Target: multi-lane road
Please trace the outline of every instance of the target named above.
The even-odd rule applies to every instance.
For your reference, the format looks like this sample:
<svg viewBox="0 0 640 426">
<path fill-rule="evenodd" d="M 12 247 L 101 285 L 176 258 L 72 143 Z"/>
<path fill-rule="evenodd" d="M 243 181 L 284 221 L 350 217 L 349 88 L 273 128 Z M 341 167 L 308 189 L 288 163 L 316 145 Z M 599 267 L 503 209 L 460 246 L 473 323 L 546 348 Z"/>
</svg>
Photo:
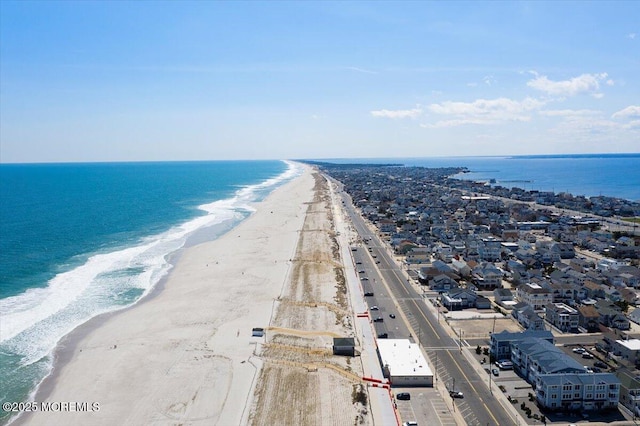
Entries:
<svg viewBox="0 0 640 426">
<path fill-rule="evenodd" d="M 374 324 L 377 335 L 392 338 L 410 338 L 419 342 L 428 355 L 432 366 L 436 370 L 436 376 L 448 389 L 463 392 L 464 398 L 453 399 L 454 409 L 458 411 L 468 425 L 510 425 L 517 424 L 518 420 L 507 413 L 500 404 L 491 394 L 486 384 L 486 377 L 480 377 L 470 365 L 460 350 L 460 342 L 450 336 L 425 304 L 425 299 L 415 290 L 378 236 L 370 230 L 364 220 L 355 209 L 348 194 L 339 191 L 345 210 L 362 243 L 352 249 L 352 253 Z M 410 324 L 411 330 L 407 329 L 404 319 Z"/>
</svg>

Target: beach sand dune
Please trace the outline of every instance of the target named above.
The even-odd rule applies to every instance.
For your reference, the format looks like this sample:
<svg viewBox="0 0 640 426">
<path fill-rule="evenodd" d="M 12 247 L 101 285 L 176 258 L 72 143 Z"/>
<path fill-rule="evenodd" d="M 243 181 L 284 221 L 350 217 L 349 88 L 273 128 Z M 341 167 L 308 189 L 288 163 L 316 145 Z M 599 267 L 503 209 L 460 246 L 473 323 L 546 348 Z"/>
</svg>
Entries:
<svg viewBox="0 0 640 426">
<path fill-rule="evenodd" d="M 356 337 L 352 324 L 353 318 L 349 304 L 343 264 L 334 229 L 333 208 L 326 180 L 315 174 L 316 182 L 313 202 L 309 203 L 298 243 L 289 278 L 278 303 L 271 325 L 279 329 L 267 331 L 268 342 L 263 348 L 261 356 L 264 361 L 256 389 L 256 397 L 249 423 L 256 425 L 291 424 L 317 425 L 326 424 L 341 425 L 368 424 L 367 408 L 354 402 L 355 396 L 367 390 L 361 385 L 362 367 L 358 358 L 332 356 L 333 336 Z"/>
<path fill-rule="evenodd" d="M 333 357 L 330 352 L 333 335 L 353 335 L 341 264 L 331 224 L 331 205 L 321 177 L 307 168 L 301 176 L 279 188 L 256 206 L 257 212 L 219 239 L 185 249 L 161 289 L 133 308 L 92 321 L 66 338 L 58 352 L 54 372 L 39 389 L 35 401 L 88 403 L 89 410 L 31 413 L 20 418 L 17 423 L 38 425 L 189 424 L 233 425 L 244 424 L 352 424 L 362 409 L 353 403 L 353 391 L 358 389 L 359 364 L 350 359 Z M 267 338 L 252 337 L 252 327 L 267 327 Z"/>
</svg>

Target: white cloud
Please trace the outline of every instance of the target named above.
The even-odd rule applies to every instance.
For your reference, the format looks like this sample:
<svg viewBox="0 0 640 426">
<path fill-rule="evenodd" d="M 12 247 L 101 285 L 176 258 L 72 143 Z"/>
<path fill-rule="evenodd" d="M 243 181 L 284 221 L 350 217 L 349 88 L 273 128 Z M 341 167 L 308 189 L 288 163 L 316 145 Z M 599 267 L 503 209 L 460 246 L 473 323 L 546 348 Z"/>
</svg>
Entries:
<svg viewBox="0 0 640 426">
<path fill-rule="evenodd" d="M 434 124 L 426 124 L 422 127 L 450 127 L 468 124 L 490 124 L 507 121 L 529 121 L 531 117 L 529 113 L 540 108 L 544 105 L 544 102 L 533 98 L 526 98 L 521 101 L 514 100 L 506 98 L 498 98 L 496 99 L 479 99 L 472 102 L 458 102 L 448 101 L 437 104 L 433 104 L 429 105 L 428 110 L 433 114 L 453 116 L 451 119 L 439 121 Z"/>
<path fill-rule="evenodd" d="M 548 95 L 565 97 L 568 96 L 575 96 L 579 94 L 587 93 L 598 98 L 604 96 L 598 92 L 600 88 L 600 82 L 604 80 L 607 85 L 613 85 L 614 83 L 612 79 L 607 80 L 608 73 L 590 74 L 583 74 L 577 77 L 572 78 L 568 80 L 556 81 L 550 80 L 547 76 L 539 75 L 534 71 L 531 72 L 535 75 L 535 78 L 527 82 L 527 86 L 546 93 Z"/>
<path fill-rule="evenodd" d="M 362 73 L 371 74 L 378 74 L 378 72 L 362 68 L 349 66 L 350 67 L 346 67 L 346 69 Z"/>
<path fill-rule="evenodd" d="M 483 78 L 483 82 L 487 85 L 491 86 L 492 84 L 496 83 L 496 80 L 492 75 L 488 75 Z"/>
<path fill-rule="evenodd" d="M 385 110 L 387 109 L 373 111 L 369 112 L 375 117 L 378 117 L 396 119 L 410 118 L 414 119 L 418 117 L 422 114 L 423 110 L 419 106 L 415 108 L 408 110 Z"/>
<path fill-rule="evenodd" d="M 612 114 L 612 118 L 617 119 L 640 119 L 640 106 L 631 105 L 623 109 Z"/>
<path fill-rule="evenodd" d="M 600 111 L 583 109 L 584 110 L 574 110 L 567 109 L 563 110 L 547 110 L 539 111 L 539 114 L 543 116 L 572 118 L 579 117 L 590 117 L 600 115 L 601 113 Z"/>
<path fill-rule="evenodd" d="M 637 34 L 635 33 L 629 33 L 627 36 L 628 38 L 633 40 L 634 39 L 636 38 Z"/>
</svg>

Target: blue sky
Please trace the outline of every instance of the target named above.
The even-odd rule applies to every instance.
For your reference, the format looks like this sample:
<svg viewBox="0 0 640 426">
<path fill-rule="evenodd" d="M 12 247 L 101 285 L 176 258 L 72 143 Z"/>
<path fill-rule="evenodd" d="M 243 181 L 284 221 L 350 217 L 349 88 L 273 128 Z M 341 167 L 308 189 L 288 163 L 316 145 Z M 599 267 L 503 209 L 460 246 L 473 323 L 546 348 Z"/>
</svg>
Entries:
<svg viewBox="0 0 640 426">
<path fill-rule="evenodd" d="M 170 2 L 2 1 L 0 7 L 0 162 L 35 162 L 395 157 L 640 152 L 640 2 L 364 2 Z"/>
</svg>

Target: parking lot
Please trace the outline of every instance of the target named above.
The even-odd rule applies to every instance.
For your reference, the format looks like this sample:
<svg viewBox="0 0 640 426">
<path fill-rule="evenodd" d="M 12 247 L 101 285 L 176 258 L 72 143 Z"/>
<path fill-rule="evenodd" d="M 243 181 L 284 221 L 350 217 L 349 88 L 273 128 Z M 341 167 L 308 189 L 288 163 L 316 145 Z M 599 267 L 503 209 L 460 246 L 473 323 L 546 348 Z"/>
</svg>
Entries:
<svg viewBox="0 0 640 426">
<path fill-rule="evenodd" d="M 450 408 L 435 388 L 419 388 L 393 388 L 394 395 L 401 393 L 410 393 L 410 400 L 401 400 L 396 398 L 396 403 L 401 422 L 413 421 L 417 419 L 426 419 L 426 424 L 431 425 L 452 426 L 456 426 L 456 421 L 451 413 Z"/>
</svg>

